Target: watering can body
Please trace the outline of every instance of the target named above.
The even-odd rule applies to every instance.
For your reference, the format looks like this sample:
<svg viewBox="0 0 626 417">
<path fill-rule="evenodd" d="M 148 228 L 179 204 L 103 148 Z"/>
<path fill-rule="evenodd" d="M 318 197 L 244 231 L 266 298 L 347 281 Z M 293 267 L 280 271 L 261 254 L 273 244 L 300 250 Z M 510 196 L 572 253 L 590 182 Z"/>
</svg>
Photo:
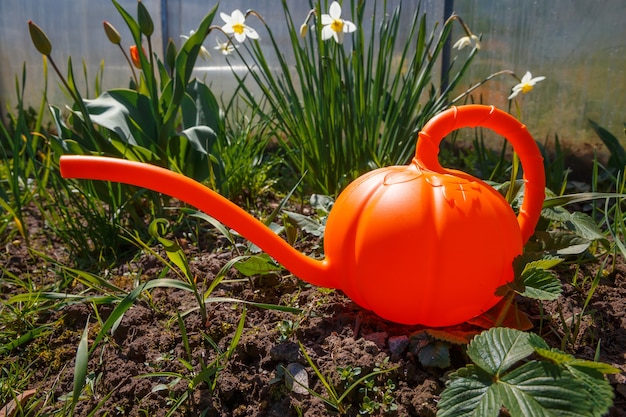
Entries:
<svg viewBox="0 0 626 417">
<path fill-rule="evenodd" d="M 541 154 L 525 126 L 508 114 L 489 106 L 471 105 L 446 110 L 427 123 L 419 134 L 415 156 L 409 165 L 380 168 L 365 174 L 354 181 L 339 195 L 328 217 L 324 239 L 325 260 L 315 260 L 300 253 L 243 210 L 195 181 L 164 169 L 145 164 L 103 157 L 61 156 L 61 173 L 67 177 L 118 181 L 159 191 L 184 201 L 210 214 L 259 246 L 297 276 L 313 284 L 340 289 L 356 303 L 388 320 L 404 324 L 418 324 L 436 327 L 458 324 L 486 311 L 501 299 L 496 294 L 497 288 L 513 279 L 513 259 L 521 253 L 539 218 L 544 197 L 545 179 Z M 525 194 L 518 216 L 500 194 L 486 183 L 463 172 L 442 168 L 437 159 L 440 141 L 450 132 L 459 128 L 476 126 L 490 128 L 511 142 L 524 168 Z"/>
</svg>

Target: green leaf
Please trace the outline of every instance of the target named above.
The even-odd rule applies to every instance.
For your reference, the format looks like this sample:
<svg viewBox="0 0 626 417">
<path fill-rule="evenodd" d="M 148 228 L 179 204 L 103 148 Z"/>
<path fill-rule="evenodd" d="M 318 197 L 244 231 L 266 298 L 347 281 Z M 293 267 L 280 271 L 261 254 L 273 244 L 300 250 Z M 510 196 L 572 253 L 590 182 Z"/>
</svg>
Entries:
<svg viewBox="0 0 626 417">
<path fill-rule="evenodd" d="M 145 288 L 147 284 L 142 284 L 133 290 L 123 299 L 120 302 L 111 313 L 101 328 L 93 342 L 90 352 L 91 354 L 102 338 L 104 338 L 107 332 L 115 326 L 121 319 L 125 313 L 134 303 L 141 293 Z"/>
<path fill-rule="evenodd" d="M 523 365 L 504 376 L 498 386 L 504 405 L 512 417 L 528 417 L 535 416 L 539 417 L 552 416 L 592 416 L 592 408 L 584 385 L 570 374 L 557 365 L 546 362 L 531 361 Z"/>
<path fill-rule="evenodd" d="M 469 344 L 467 351 L 468 355 L 477 366 L 490 373 L 496 376 L 505 371 L 518 361 L 527 357 L 533 353 L 534 349 L 529 342 L 529 335 L 524 332 L 507 328 L 492 328 L 475 337 L 473 341 Z"/>
<path fill-rule="evenodd" d="M 194 78 L 187 86 L 186 94 L 181 103 L 183 122 L 183 127 L 187 128 L 195 126 L 207 126 L 215 131 L 219 131 L 221 126 L 220 119 L 220 107 L 213 93 L 207 85 Z"/>
<path fill-rule="evenodd" d="M 450 374 L 450 379 L 447 383 L 445 389 L 442 393 L 438 405 L 437 417 L 496 417 L 500 414 L 500 410 L 502 402 L 498 391 L 495 386 L 491 375 L 480 368 L 473 365 L 469 365 Z"/>
<path fill-rule="evenodd" d="M 187 138 L 193 150 L 202 154 L 207 155 L 215 142 L 217 137 L 214 131 L 209 126 L 195 126 L 188 128 L 181 131 L 181 135 Z"/>
<path fill-rule="evenodd" d="M 620 369 L 601 362 L 578 359 L 571 355 L 556 349 L 551 349 L 535 347 L 536 353 L 542 357 L 560 365 L 566 365 L 569 367 L 573 367 L 580 370 L 587 370 L 591 372 L 596 372 L 602 374 L 616 374 L 621 373 Z"/>
<path fill-rule="evenodd" d="M 589 415 L 598 417 L 606 415 L 613 404 L 614 396 L 614 391 L 612 387 L 602 374 L 602 371 L 597 371 L 587 367 L 579 368 L 576 364 L 566 365 L 566 366 L 571 375 L 584 386 L 588 393 L 588 397 L 592 406 L 592 411 Z M 600 364 L 596 362 L 591 363 L 608 366 L 605 364 Z M 617 373 L 622 373 L 619 369 Z"/>
<path fill-rule="evenodd" d="M 542 338 L 534 334 L 528 334 L 514 330 L 501 328 L 488 330 L 476 337 L 468 347 L 468 354 L 479 366 L 472 364 L 451 374 L 439 402 L 438 417 L 467 416 L 498 417 L 503 406 L 511 417 L 578 416 L 598 417 L 606 413 L 613 403 L 613 391 L 600 370 L 613 371 L 612 367 L 578 359 L 555 349 L 551 350 Z M 509 370 L 514 363 L 531 355 L 533 351 L 550 361 L 529 361 Z M 576 367 L 576 363 L 582 364 L 580 368 Z"/>
<path fill-rule="evenodd" d="M 123 142 L 115 137 L 111 137 L 109 140 L 114 149 L 118 152 L 119 155 L 125 159 L 134 161 L 150 163 L 156 163 L 159 161 L 159 157 L 156 153 L 149 149 L 138 145 L 132 145 L 127 142 Z"/>
<path fill-rule="evenodd" d="M 152 221 L 148 229 L 150 235 L 154 237 L 163 245 L 167 255 L 171 262 L 172 262 L 178 267 L 185 277 L 191 281 L 194 279 L 185 255 L 182 249 L 177 242 L 162 237 L 162 235 L 166 230 L 168 223 L 166 219 L 159 218 Z"/>
<path fill-rule="evenodd" d="M 528 269 L 532 268 L 544 270 L 550 269 L 559 264 L 564 260 L 554 256 L 549 256 L 544 256 L 540 259 L 535 260 L 531 261 L 526 264 L 524 269 Z"/>
<path fill-rule="evenodd" d="M 27 331 L 23 333 L 17 338 L 8 343 L 0 345 L 0 355 L 4 355 L 4 354 L 45 334 L 52 330 L 52 324 L 47 324 Z"/>
<path fill-rule="evenodd" d="M 542 216 L 549 218 L 552 216 L 570 212 L 559 206 L 590 201 L 597 199 L 605 199 L 614 198 L 618 199 L 626 197 L 626 194 L 619 193 L 582 192 L 584 193 L 577 193 L 560 196 L 555 196 L 547 197 L 544 201 L 542 213 Z M 550 218 L 554 221 L 558 219 Z"/>
<path fill-rule="evenodd" d="M 288 211 L 283 211 L 288 217 L 297 227 L 306 232 L 318 237 L 324 235 L 325 225 L 318 222 L 309 216 L 304 215 L 299 213 Z"/>
<path fill-rule="evenodd" d="M 626 150 L 615 136 L 592 120 L 589 119 L 590 124 L 595 132 L 609 150 L 611 155 L 609 161 L 609 166 L 616 169 L 621 170 L 626 164 Z"/>
<path fill-rule="evenodd" d="M 133 90 L 123 89 L 114 89 L 106 92 L 94 99 L 84 100 L 85 106 L 93 122 L 113 132 L 124 142 L 134 145 L 139 145 L 149 148 L 157 136 L 157 130 L 151 104 L 148 97 Z"/>
<path fill-rule="evenodd" d="M 591 245 L 590 241 L 569 231 L 558 230 L 547 232 L 537 231 L 535 234 L 537 241 L 527 244 L 526 249 L 535 252 L 549 252 L 559 256 L 577 255 L 583 253 Z"/>
<path fill-rule="evenodd" d="M 203 43 L 210 30 L 211 24 L 219 6 L 216 4 L 205 16 L 196 30 L 194 34 L 189 37 L 182 46 L 176 57 L 175 72 L 173 80 L 172 94 L 168 103 L 162 103 L 162 106 L 167 109 L 163 119 L 165 126 L 173 125 L 175 119 L 181 102 L 186 92 L 189 82 L 198 54 Z"/>
<path fill-rule="evenodd" d="M 200 219 L 206 221 L 219 231 L 232 245 L 235 245 L 235 239 L 233 235 L 227 227 L 226 227 L 220 222 L 211 216 L 203 212 L 190 208 L 186 207 L 182 207 L 181 212 Z"/>
<path fill-rule="evenodd" d="M 570 221 L 574 227 L 577 233 L 582 237 L 589 240 L 593 240 L 604 239 L 605 237 L 602 231 L 595 221 L 588 215 L 584 213 L 580 212 L 574 212 L 571 217 Z"/>
<path fill-rule="evenodd" d="M 72 408 L 73 410 L 78 401 L 85 383 L 88 367 L 89 354 L 88 345 L 89 321 L 89 316 L 82 334 L 77 350 L 75 361 L 73 385 L 72 404 Z"/>
<path fill-rule="evenodd" d="M 261 275 L 284 270 L 283 268 L 274 264 L 270 257 L 266 254 L 260 254 L 258 255 L 251 256 L 246 259 L 235 263 L 234 266 L 239 272 L 246 276 Z"/>
<path fill-rule="evenodd" d="M 562 292 L 561 282 L 551 272 L 536 268 L 531 268 L 523 272 L 522 277 L 524 285 L 524 290 L 520 294 L 526 297 L 538 300 L 554 300 L 558 298 Z"/>
</svg>

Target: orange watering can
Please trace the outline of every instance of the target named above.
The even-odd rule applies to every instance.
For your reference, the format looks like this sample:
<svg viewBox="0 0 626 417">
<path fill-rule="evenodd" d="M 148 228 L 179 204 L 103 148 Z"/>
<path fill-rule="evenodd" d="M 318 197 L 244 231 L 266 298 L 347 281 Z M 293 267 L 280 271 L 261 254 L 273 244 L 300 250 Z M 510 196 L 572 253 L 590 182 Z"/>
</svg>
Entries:
<svg viewBox="0 0 626 417">
<path fill-rule="evenodd" d="M 488 310 L 500 300 L 494 290 L 513 279 L 512 263 L 534 231 L 543 204 L 545 183 L 542 157 L 536 144 L 524 125 L 509 114 L 489 106 L 467 105 L 446 110 L 430 120 L 419 134 L 415 156 L 409 165 L 380 168 L 359 177 L 340 194 L 327 219 L 324 240 L 325 260 L 315 260 L 297 251 L 255 218 L 225 198 L 188 177 L 148 164 L 97 156 L 62 156 L 60 164 L 63 177 L 114 181 L 146 188 L 175 197 L 211 215 L 260 247 L 296 276 L 314 285 L 339 289 L 360 306 L 373 311 L 383 318 L 402 324 L 419 324 L 436 327 L 459 324 Z M 443 168 L 438 161 L 439 143 L 449 133 L 459 128 L 485 126 L 508 139 L 519 156 L 524 172 L 525 189 L 523 202 L 517 216 L 503 197 L 486 183 L 463 172 Z"/>
</svg>

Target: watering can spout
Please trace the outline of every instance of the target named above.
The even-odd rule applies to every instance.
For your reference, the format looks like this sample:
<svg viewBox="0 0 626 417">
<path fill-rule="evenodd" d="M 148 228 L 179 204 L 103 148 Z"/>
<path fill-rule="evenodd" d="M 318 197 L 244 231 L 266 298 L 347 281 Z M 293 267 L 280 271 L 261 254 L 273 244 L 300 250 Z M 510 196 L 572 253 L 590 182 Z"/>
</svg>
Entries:
<svg viewBox="0 0 626 417">
<path fill-rule="evenodd" d="M 331 288 L 336 288 L 335 280 L 327 259 L 321 260 L 313 259 L 298 251 L 258 220 L 235 204 L 194 180 L 163 168 L 147 164 L 109 157 L 74 155 L 65 155 L 60 158 L 61 175 L 66 178 L 73 178 L 119 182 L 156 191 L 183 201 L 212 216 L 222 223 L 235 230 L 244 237 L 258 246 L 296 276 L 314 285 Z"/>
</svg>

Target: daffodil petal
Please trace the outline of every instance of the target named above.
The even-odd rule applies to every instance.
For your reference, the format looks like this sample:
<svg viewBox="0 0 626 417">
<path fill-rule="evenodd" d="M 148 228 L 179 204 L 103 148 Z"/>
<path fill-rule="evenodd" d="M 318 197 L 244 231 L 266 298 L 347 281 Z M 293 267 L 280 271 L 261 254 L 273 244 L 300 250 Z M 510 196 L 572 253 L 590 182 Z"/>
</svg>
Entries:
<svg viewBox="0 0 626 417">
<path fill-rule="evenodd" d="M 341 15 L 341 7 L 337 1 L 332 1 L 334 2 L 330 5 L 329 12 L 330 17 L 334 19 L 340 19 Z"/>
<path fill-rule="evenodd" d="M 327 14 L 323 14 L 321 17 L 321 23 L 324 25 L 330 25 L 334 20 L 332 17 Z"/>
<path fill-rule="evenodd" d="M 245 21 L 245 17 L 243 13 L 238 9 L 237 9 L 232 12 L 231 17 L 234 22 L 232 23 L 239 23 L 243 24 Z"/>
<path fill-rule="evenodd" d="M 258 39 L 259 37 L 259 36 L 255 29 L 245 26 L 244 28 L 244 32 L 246 36 L 252 39 Z"/>
<path fill-rule="evenodd" d="M 221 12 L 220 15 L 220 16 L 225 23 L 230 24 L 231 24 L 231 16 L 225 13 Z"/>
<path fill-rule="evenodd" d="M 234 35 L 235 39 L 239 42 L 241 43 L 245 41 L 246 37 L 246 36 L 245 32 L 241 33 L 236 33 L 235 31 Z"/>
<path fill-rule="evenodd" d="M 343 24 L 344 22 L 343 31 L 343 32 L 347 33 L 351 33 L 355 31 L 357 29 L 355 24 L 349 21 L 345 21 L 344 19 Z"/>
<path fill-rule="evenodd" d="M 333 29 L 329 26 L 324 26 L 322 29 L 322 34 L 321 32 L 322 40 L 327 40 L 333 37 L 336 32 L 332 30 Z"/>
</svg>

